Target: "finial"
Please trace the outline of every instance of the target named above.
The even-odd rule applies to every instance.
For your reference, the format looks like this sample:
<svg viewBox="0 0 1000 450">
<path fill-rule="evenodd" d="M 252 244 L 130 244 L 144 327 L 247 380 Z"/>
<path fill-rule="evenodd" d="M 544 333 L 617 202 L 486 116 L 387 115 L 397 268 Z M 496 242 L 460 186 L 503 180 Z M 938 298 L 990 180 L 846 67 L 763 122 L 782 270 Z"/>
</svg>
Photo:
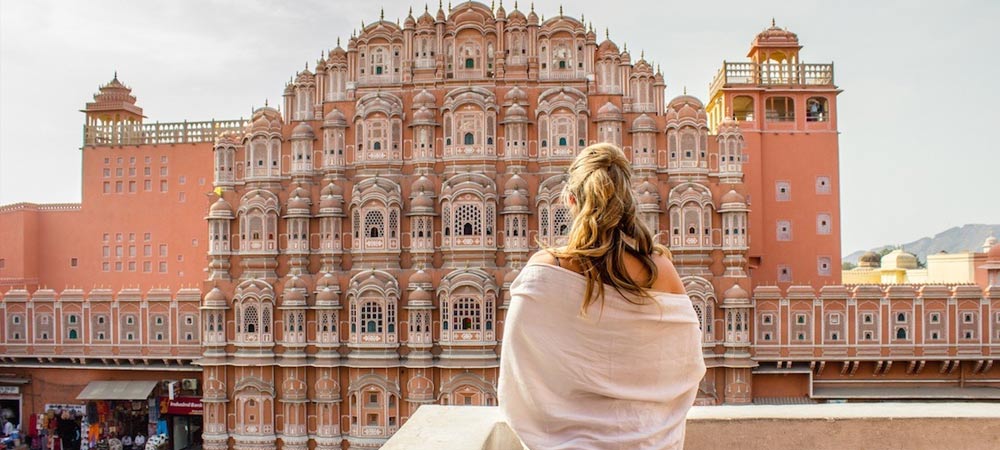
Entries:
<svg viewBox="0 0 1000 450">
<path fill-rule="evenodd" d="M 683 94 L 686 95 L 687 95 L 687 88 L 685 85 L 683 88 Z"/>
<path fill-rule="evenodd" d="M 605 29 L 605 36 L 607 40 L 610 40 L 609 35 L 609 29 L 607 26 Z"/>
<path fill-rule="evenodd" d="M 265 107 L 268 107 L 269 105 L 268 106 L 269 102 L 269 101 L 266 97 L 265 102 Z"/>
<path fill-rule="evenodd" d="M 660 73 L 661 72 L 660 65 L 661 64 L 657 63 L 657 73 Z"/>
<path fill-rule="evenodd" d="M 412 16 L 412 4 L 409 8 L 409 15 Z"/>
<path fill-rule="evenodd" d="M 493 0 L 491 0 L 491 4 L 490 7 L 491 11 L 494 11 L 495 9 L 495 1 Z"/>
<path fill-rule="evenodd" d="M 586 23 L 585 18 L 585 14 L 583 13 L 581 13 L 581 23 L 585 24 Z"/>
<path fill-rule="evenodd" d="M 362 19 L 361 22 L 361 30 L 363 31 L 365 27 L 365 25 Z"/>
<path fill-rule="evenodd" d="M 623 51 L 625 52 L 629 51 L 627 49 L 627 42 L 623 42 Z"/>
<path fill-rule="evenodd" d="M 640 59 L 644 59 L 644 50 L 645 49 L 641 50 L 640 55 Z"/>
<path fill-rule="evenodd" d="M 773 17 L 772 16 L 771 26 L 774 27 L 776 26 L 775 18 Z"/>
<path fill-rule="evenodd" d="M 450 0 L 449 0 L 448 7 L 449 11 L 453 10 L 452 9 L 452 5 Z"/>
<path fill-rule="evenodd" d="M 531 2 L 531 11 L 534 12 L 534 4 L 535 3 Z"/>
<path fill-rule="evenodd" d="M 306 61 L 305 64 L 305 70 L 308 71 L 308 61 Z"/>
<path fill-rule="evenodd" d="M 380 21 L 384 20 L 384 8 L 380 8 Z"/>
<path fill-rule="evenodd" d="M 428 13 L 428 5 L 429 4 L 425 3 L 425 13 Z"/>
<path fill-rule="evenodd" d="M 517 10 L 518 8 L 518 4 L 517 0 L 515 0 L 514 5 L 514 9 Z"/>
<path fill-rule="evenodd" d="M 116 80 L 117 80 L 117 70 L 115 70 L 114 73 L 113 79 Z"/>
<path fill-rule="evenodd" d="M 400 20 L 397 16 L 396 23 L 397 27 L 401 26 L 400 25 Z"/>
<path fill-rule="evenodd" d="M 337 38 L 337 45 L 339 48 L 341 44 L 341 40 L 339 36 Z"/>
<path fill-rule="evenodd" d="M 561 4 L 559 7 L 559 16 L 562 17 L 563 15 L 563 7 Z"/>
</svg>

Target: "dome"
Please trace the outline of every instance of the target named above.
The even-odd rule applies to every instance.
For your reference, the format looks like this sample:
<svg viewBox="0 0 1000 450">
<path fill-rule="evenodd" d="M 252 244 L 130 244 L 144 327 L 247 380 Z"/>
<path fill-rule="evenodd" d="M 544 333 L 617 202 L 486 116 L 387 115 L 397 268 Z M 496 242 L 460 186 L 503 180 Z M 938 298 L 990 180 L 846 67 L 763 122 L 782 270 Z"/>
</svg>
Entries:
<svg viewBox="0 0 1000 450">
<path fill-rule="evenodd" d="M 329 287 L 325 287 L 318 291 L 315 298 L 317 303 L 335 303 L 339 302 L 339 296 L 335 290 Z"/>
<path fill-rule="evenodd" d="M 913 255 L 899 248 L 897 248 L 888 254 L 882 257 L 880 262 L 882 269 L 917 269 L 917 258 Z"/>
<path fill-rule="evenodd" d="M 647 131 L 656 132 L 656 127 L 655 120 L 646 114 L 642 114 L 634 120 L 632 124 L 632 132 L 642 132 Z"/>
<path fill-rule="evenodd" d="M 725 291 L 723 295 L 724 301 L 731 299 L 738 300 L 750 300 L 750 294 L 743 288 L 739 284 L 735 284 Z"/>
<path fill-rule="evenodd" d="M 434 205 L 433 198 L 424 191 L 419 191 L 413 198 L 411 202 L 411 206 L 414 210 L 418 209 L 424 209 L 428 208 L 433 209 Z"/>
<path fill-rule="evenodd" d="M 674 109 L 680 109 L 684 105 L 690 105 L 696 109 L 703 109 L 704 107 L 703 103 L 695 97 L 690 95 L 684 94 L 676 97 L 669 102 L 669 108 Z"/>
<path fill-rule="evenodd" d="M 696 120 L 698 119 L 698 110 L 694 108 L 689 104 L 684 104 L 678 111 L 678 119 L 681 120 L 687 119 Z"/>
<path fill-rule="evenodd" d="M 408 295 L 408 305 L 415 305 L 430 306 L 432 302 L 433 298 L 433 294 L 419 286 Z"/>
<path fill-rule="evenodd" d="M 415 285 L 430 284 L 432 281 L 431 275 L 422 269 L 418 269 L 413 275 L 411 275 L 408 281 L 410 285 Z"/>
<path fill-rule="evenodd" d="M 526 181 L 516 173 L 515 173 L 505 182 L 504 187 L 504 191 L 508 192 L 516 190 L 527 190 L 528 186 Z"/>
<path fill-rule="evenodd" d="M 517 103 L 519 104 L 527 102 L 527 94 L 523 90 L 516 86 L 506 92 L 504 96 L 504 103 Z"/>
<path fill-rule="evenodd" d="M 343 113 L 336 108 L 332 108 L 330 112 L 325 115 L 323 126 L 326 127 L 346 127 L 347 123 L 346 118 Z"/>
<path fill-rule="evenodd" d="M 315 139 L 315 135 L 311 126 L 306 122 L 302 122 L 294 128 L 292 135 L 292 139 Z"/>
<path fill-rule="evenodd" d="M 994 262 L 1000 262 L 1000 244 L 994 244 L 987 253 L 987 261 Z"/>
<path fill-rule="evenodd" d="M 404 28 L 414 28 L 416 23 L 416 22 L 412 14 L 412 7 L 409 15 L 405 18 L 404 23 Z"/>
<path fill-rule="evenodd" d="M 433 111 L 423 106 L 413 115 L 413 124 L 430 123 L 434 123 L 435 119 L 435 115 Z"/>
<path fill-rule="evenodd" d="M 413 101 L 414 107 L 422 106 L 433 107 L 436 105 L 436 97 L 430 92 L 426 89 L 422 89 L 418 94 L 413 97 Z"/>
<path fill-rule="evenodd" d="M 859 266 L 864 267 L 879 267 L 881 260 L 877 253 L 870 251 L 866 251 L 859 259 Z"/>
<path fill-rule="evenodd" d="M 519 190 L 516 190 L 505 196 L 503 200 L 504 208 L 507 209 L 522 209 L 527 210 L 530 205 L 527 196 Z"/>
<path fill-rule="evenodd" d="M 227 299 L 223 293 L 218 287 L 215 287 L 205 295 L 204 300 L 205 303 L 227 303 Z"/>
<path fill-rule="evenodd" d="M 538 16 L 535 12 L 533 8 L 533 4 L 532 3 L 532 8 L 528 15 L 527 16 L 527 20 L 529 24 L 532 24 L 537 25 L 539 22 L 539 18 Z"/>
<path fill-rule="evenodd" d="M 624 120 L 621 109 L 612 102 L 608 101 L 598 110 L 596 118 L 597 121 L 622 121 Z"/>
<path fill-rule="evenodd" d="M 421 175 L 411 186 L 411 193 L 422 192 L 434 193 L 434 183 L 425 175 Z"/>
<path fill-rule="evenodd" d="M 992 246 L 996 245 L 998 242 L 997 238 L 993 236 L 988 236 L 990 237 L 987 237 L 982 246 L 983 252 L 988 252 Z"/>
<path fill-rule="evenodd" d="M 773 19 L 771 26 L 758 34 L 753 41 L 753 46 L 789 47 L 790 46 L 797 47 L 799 43 L 796 33 L 777 27 Z"/>
<path fill-rule="evenodd" d="M 738 203 L 745 204 L 745 198 L 740 194 L 734 190 L 730 190 L 729 192 L 722 196 L 720 203 L 722 204 L 731 203 Z"/>
<path fill-rule="evenodd" d="M 336 184 L 331 182 L 324 187 L 321 192 L 321 196 L 342 196 L 343 192 L 342 188 Z"/>
<path fill-rule="evenodd" d="M 210 208 L 210 216 L 231 217 L 233 216 L 233 210 L 231 205 L 221 197 L 215 202 L 214 202 Z"/>
<path fill-rule="evenodd" d="M 617 45 L 609 39 L 606 39 L 600 43 L 596 52 L 600 55 L 611 54 L 617 55 L 621 53 Z"/>
<path fill-rule="evenodd" d="M 504 122 L 523 121 L 527 121 L 527 113 L 525 109 L 519 103 L 515 103 L 509 107 L 505 113 L 504 118 Z"/>
<path fill-rule="evenodd" d="M 305 210 L 309 209 L 309 205 L 307 199 L 297 196 L 290 199 L 287 204 L 287 210 L 291 211 L 294 210 Z"/>
<path fill-rule="evenodd" d="M 339 283 L 337 277 L 333 274 L 329 272 L 325 272 L 316 283 L 316 289 L 318 290 L 329 287 L 330 288 L 335 289 L 339 288 Z"/>
</svg>

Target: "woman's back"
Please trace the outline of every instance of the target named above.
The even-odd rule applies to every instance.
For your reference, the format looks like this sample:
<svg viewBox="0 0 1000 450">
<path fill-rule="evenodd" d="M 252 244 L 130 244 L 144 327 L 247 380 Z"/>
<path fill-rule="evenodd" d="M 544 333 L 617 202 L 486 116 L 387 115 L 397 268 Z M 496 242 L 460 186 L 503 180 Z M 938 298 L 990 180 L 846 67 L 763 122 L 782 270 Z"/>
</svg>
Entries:
<svg viewBox="0 0 1000 450">
<path fill-rule="evenodd" d="M 585 280 L 582 275 L 566 268 L 535 262 L 524 267 L 511 288 L 512 301 L 507 317 L 502 350 L 499 389 L 500 406 L 511 426 L 531 449 L 663 449 L 683 446 L 684 420 L 705 370 L 700 348 L 698 321 L 688 297 L 683 294 L 655 292 L 641 304 L 631 302 L 606 285 L 604 305 L 592 304 L 584 317 L 580 313 L 580 305 L 585 289 Z"/>
</svg>

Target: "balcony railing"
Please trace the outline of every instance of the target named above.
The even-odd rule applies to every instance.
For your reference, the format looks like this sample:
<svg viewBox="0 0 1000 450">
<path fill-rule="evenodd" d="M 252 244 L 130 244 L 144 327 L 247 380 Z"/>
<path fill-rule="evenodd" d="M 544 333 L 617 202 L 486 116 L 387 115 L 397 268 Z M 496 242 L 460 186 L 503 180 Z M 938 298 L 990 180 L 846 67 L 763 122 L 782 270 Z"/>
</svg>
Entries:
<svg viewBox="0 0 1000 450">
<path fill-rule="evenodd" d="M 711 86 L 711 92 L 728 85 L 774 85 L 778 86 L 787 85 L 830 86 L 834 85 L 834 77 L 833 64 L 808 64 L 804 63 L 792 64 L 765 63 L 761 64 L 749 62 L 724 62 L 723 66 L 717 74 Z"/>
<path fill-rule="evenodd" d="M 243 133 L 249 121 L 243 119 L 232 120 L 193 122 L 125 124 L 84 125 L 84 146 L 146 145 L 196 143 L 213 142 L 221 134 L 227 132 L 234 132 Z"/>
</svg>

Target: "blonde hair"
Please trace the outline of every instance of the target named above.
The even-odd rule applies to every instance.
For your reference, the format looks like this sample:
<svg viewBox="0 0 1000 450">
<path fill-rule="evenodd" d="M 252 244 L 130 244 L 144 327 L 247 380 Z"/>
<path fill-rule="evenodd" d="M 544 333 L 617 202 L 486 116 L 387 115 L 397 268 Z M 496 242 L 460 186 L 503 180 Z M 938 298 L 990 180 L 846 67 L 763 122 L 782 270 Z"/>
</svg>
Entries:
<svg viewBox="0 0 1000 450">
<path fill-rule="evenodd" d="M 638 303 L 633 298 L 651 298 L 649 291 L 658 275 L 657 265 L 651 257 L 655 254 L 670 254 L 666 248 L 654 242 L 652 232 L 639 220 L 631 180 L 632 176 L 631 167 L 622 150 L 610 143 L 598 143 L 583 149 L 569 168 L 569 176 L 562 193 L 562 202 L 570 207 L 573 219 L 566 247 L 559 249 L 548 249 L 555 257 L 568 259 L 580 267 L 587 280 L 584 300 L 581 306 L 582 315 L 596 301 L 604 305 L 604 284 L 608 284 L 631 302 Z M 633 255 L 641 262 L 649 276 L 646 280 L 633 280 L 625 267 L 625 253 Z"/>
</svg>

